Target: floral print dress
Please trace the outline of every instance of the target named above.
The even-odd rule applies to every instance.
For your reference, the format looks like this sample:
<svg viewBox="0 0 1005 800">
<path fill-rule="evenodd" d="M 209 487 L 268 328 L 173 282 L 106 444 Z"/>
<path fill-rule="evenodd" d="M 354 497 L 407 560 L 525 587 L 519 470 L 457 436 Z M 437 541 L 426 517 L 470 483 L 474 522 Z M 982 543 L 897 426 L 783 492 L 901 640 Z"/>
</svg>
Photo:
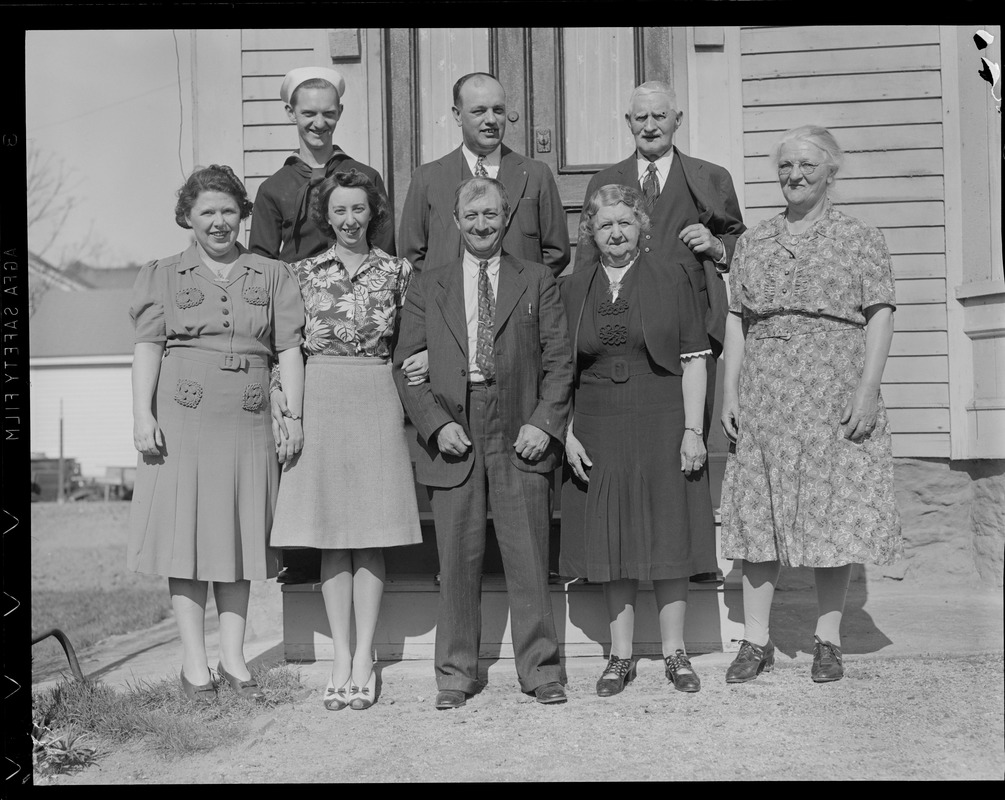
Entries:
<svg viewBox="0 0 1005 800">
<path fill-rule="evenodd" d="M 895 306 L 894 280 L 888 250 L 880 232 L 828 205 L 824 215 L 801 235 L 788 234 L 782 213 L 747 231 L 738 241 L 730 272 L 731 312 L 742 316 L 747 331 L 739 387 L 739 434 L 734 451 L 728 455 L 721 502 L 723 556 L 758 562 L 778 560 L 784 565 L 826 567 L 865 562 L 888 565 L 902 554 L 901 526 L 894 498 L 891 438 L 885 406 L 880 397 L 877 427 L 859 443 L 844 438 L 840 423 L 843 410 L 856 391 L 864 367 L 866 308 L 879 304 Z"/>
</svg>

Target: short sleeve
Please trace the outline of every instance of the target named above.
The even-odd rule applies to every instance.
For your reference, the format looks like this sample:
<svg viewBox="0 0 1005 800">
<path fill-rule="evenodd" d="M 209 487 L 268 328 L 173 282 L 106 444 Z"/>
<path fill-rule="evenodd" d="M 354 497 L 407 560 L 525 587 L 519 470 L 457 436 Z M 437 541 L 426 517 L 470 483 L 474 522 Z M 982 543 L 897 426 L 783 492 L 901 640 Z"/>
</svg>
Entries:
<svg viewBox="0 0 1005 800">
<path fill-rule="evenodd" d="M 130 313 L 134 328 L 134 343 L 144 342 L 163 343 L 167 341 L 167 335 L 164 308 L 164 295 L 166 288 L 163 281 L 158 274 L 158 261 L 153 261 L 143 266 L 139 272 L 133 286 Z"/>
<path fill-rule="evenodd" d="M 277 353 L 299 346 L 303 340 L 302 332 L 305 322 L 305 312 L 298 279 L 290 265 L 280 262 L 275 262 L 278 268 L 273 308 L 273 336 L 274 346 Z"/>
<path fill-rule="evenodd" d="M 704 322 L 704 318 L 698 294 L 694 289 L 690 281 L 683 276 L 678 285 L 678 320 L 679 332 L 678 337 L 681 356 L 693 356 L 711 352 L 708 334 Z"/>
<path fill-rule="evenodd" d="M 884 236 L 878 229 L 870 227 L 866 232 L 860 254 L 862 273 L 862 309 L 879 304 L 885 304 L 896 307 L 895 283 L 890 257 Z"/>
<path fill-rule="evenodd" d="M 729 285 L 730 293 L 728 311 L 738 314 L 742 314 L 743 305 L 742 288 L 742 276 L 745 266 L 745 255 L 747 239 L 747 233 L 740 236 L 736 243 L 729 274 Z"/>
</svg>

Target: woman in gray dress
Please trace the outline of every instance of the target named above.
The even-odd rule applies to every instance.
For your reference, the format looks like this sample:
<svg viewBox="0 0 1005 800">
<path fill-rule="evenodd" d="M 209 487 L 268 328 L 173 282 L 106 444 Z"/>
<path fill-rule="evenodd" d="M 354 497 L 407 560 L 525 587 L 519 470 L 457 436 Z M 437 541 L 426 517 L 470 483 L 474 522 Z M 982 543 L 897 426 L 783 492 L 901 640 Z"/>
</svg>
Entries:
<svg viewBox="0 0 1005 800">
<path fill-rule="evenodd" d="M 260 701 L 264 696 L 250 674 L 242 652 L 251 580 L 274 577 L 278 566 L 268 541 L 278 490 L 278 466 L 268 410 L 269 361 L 277 356 L 284 375 L 303 374 L 299 350 L 304 313 L 296 281 L 283 263 L 251 253 L 236 242 L 251 206 L 243 186 L 229 167 L 214 165 L 194 172 L 179 191 L 175 221 L 194 234 L 194 243 L 184 252 L 143 266 L 134 285 L 131 313 L 136 331 L 132 373 L 135 447 L 140 453 L 130 517 L 129 569 L 167 577 L 183 650 L 182 687 L 191 699 L 214 701 L 217 689 L 207 664 L 204 624 L 208 585 L 211 581 L 220 619 L 220 659 L 217 671 L 241 694 Z M 291 431 L 291 447 L 299 450 L 303 434 L 298 427 Z"/>
<path fill-rule="evenodd" d="M 833 208 L 827 196 L 844 157 L 839 145 L 825 128 L 806 126 L 785 132 L 773 153 L 786 210 L 746 231 L 738 242 L 730 272 L 731 300 L 726 332 L 722 425 L 736 448 L 728 457 L 721 502 L 723 557 L 743 559 L 744 641 L 725 678 L 730 683 L 745 682 L 772 668 L 775 652 L 769 636 L 769 614 L 780 565 L 814 567 L 819 606 L 811 678 L 817 682 L 839 680 L 844 673 L 839 630 L 853 562 L 888 564 L 902 553 L 899 516 L 894 501 L 891 435 L 879 387 L 893 334 L 894 284 L 890 258 L 881 232 Z"/>
</svg>

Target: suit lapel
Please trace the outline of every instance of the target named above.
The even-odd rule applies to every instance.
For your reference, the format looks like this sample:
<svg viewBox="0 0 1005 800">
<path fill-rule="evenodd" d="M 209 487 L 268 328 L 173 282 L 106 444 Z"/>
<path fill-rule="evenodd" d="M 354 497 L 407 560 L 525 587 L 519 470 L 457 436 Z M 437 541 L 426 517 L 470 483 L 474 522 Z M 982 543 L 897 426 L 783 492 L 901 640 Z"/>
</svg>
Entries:
<svg viewBox="0 0 1005 800">
<path fill-rule="evenodd" d="M 462 262 L 459 260 L 444 270 L 438 281 L 441 288 L 436 298 L 437 303 L 440 309 L 447 327 L 456 339 L 466 358 L 468 357 L 468 344 L 464 297 L 464 280 Z"/>
<path fill-rule="evenodd" d="M 460 148 L 441 158 L 438 162 L 440 166 L 437 177 L 437 185 L 430 195 L 434 200 L 434 205 L 442 227 L 452 236 L 456 236 L 457 247 L 459 247 L 459 233 L 453 220 L 454 201 L 456 190 L 463 179 L 463 155 Z"/>
<path fill-rule="evenodd" d="M 494 332 L 497 339 L 509 317 L 527 288 L 527 281 L 522 266 L 518 260 L 504 254 L 501 258 L 498 285 L 498 291 L 494 319 Z"/>
<path fill-rule="evenodd" d="M 599 271 L 599 259 L 594 259 L 588 269 L 588 276 L 573 284 L 574 292 L 571 298 L 571 318 L 574 318 L 574 324 L 571 330 L 571 337 L 572 351 L 574 358 L 578 352 L 578 337 L 585 308 L 585 303 L 592 285 Z M 576 273 L 573 273 L 574 281 Z"/>
<path fill-rule="evenodd" d="M 708 181 L 705 169 L 701 163 L 682 154 L 674 147 L 674 157 L 679 160 L 687 187 L 693 198 L 700 215 L 704 215 L 706 211 L 712 207 L 707 200 L 709 193 Z M 707 216 L 700 221 L 707 226 Z"/>
<path fill-rule="evenodd" d="M 528 179 L 528 172 L 523 163 L 522 157 L 502 145 L 500 165 L 498 176 L 499 181 L 505 186 L 510 203 L 510 216 L 507 222 L 507 233 L 511 223 L 515 216 L 525 190 Z"/>
</svg>

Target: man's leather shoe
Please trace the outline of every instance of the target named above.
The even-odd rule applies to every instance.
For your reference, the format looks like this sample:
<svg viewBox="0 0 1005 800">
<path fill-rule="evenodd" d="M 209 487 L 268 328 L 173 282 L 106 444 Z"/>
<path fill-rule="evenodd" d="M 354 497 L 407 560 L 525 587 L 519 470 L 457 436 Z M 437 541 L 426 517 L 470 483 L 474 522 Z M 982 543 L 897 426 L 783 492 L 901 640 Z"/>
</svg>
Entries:
<svg viewBox="0 0 1005 800">
<path fill-rule="evenodd" d="M 816 643 L 814 647 L 814 657 L 811 670 L 811 677 L 814 682 L 829 682 L 841 679 L 844 675 L 841 649 L 829 642 L 821 640 L 818 636 L 814 636 Z"/>
<path fill-rule="evenodd" d="M 567 701 L 567 698 L 564 687 L 558 682 L 552 682 L 541 685 L 535 688 L 534 692 L 537 703 L 548 704 L 563 703 Z"/>
<path fill-rule="evenodd" d="M 726 683 L 740 683 L 749 681 L 755 678 L 762 672 L 770 672 L 774 663 L 774 646 L 770 640 L 763 646 L 758 646 L 746 640 L 740 640 L 740 649 L 736 657 L 727 669 L 726 678 Z"/>
<path fill-rule="evenodd" d="M 447 689 L 438 691 L 435 702 L 436 709 L 452 709 L 464 706 L 466 702 L 466 695 L 463 691 Z"/>
</svg>

